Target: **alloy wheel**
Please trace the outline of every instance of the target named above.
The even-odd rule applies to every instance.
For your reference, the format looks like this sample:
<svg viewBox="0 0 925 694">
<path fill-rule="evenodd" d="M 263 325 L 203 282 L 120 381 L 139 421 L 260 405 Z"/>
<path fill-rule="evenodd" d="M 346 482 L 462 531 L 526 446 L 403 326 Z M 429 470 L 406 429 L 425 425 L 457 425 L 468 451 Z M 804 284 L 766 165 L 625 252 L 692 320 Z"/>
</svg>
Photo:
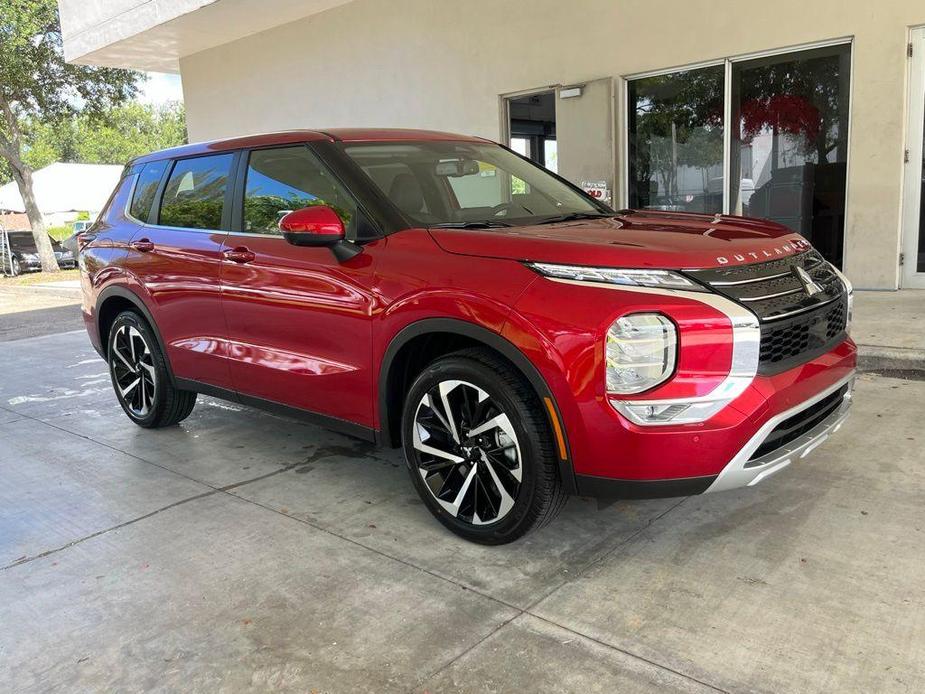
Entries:
<svg viewBox="0 0 925 694">
<path fill-rule="evenodd" d="M 443 509 L 457 519 L 475 525 L 484 525 L 499 521 L 511 511 L 522 482 L 522 456 L 517 436 L 508 414 L 486 391 L 471 383 L 460 380 L 446 380 L 438 383 L 423 396 L 416 409 L 412 435 L 418 471 L 430 492 Z"/>
<path fill-rule="evenodd" d="M 117 328 L 112 341 L 110 361 L 117 393 L 127 409 L 137 418 L 144 418 L 150 413 L 155 399 L 157 384 L 156 374 L 152 354 L 144 337 L 138 329 L 131 325 L 122 325 Z"/>
</svg>

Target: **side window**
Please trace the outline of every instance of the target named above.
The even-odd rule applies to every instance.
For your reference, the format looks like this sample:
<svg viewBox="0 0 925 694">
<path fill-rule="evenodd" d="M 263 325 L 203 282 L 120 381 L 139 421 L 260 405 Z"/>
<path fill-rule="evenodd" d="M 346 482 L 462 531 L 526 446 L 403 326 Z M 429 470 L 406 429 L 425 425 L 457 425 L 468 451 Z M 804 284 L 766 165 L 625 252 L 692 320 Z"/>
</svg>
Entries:
<svg viewBox="0 0 925 694">
<path fill-rule="evenodd" d="M 317 157 L 303 145 L 273 149 L 255 150 L 250 153 L 247 170 L 243 206 L 244 231 L 255 233 L 279 234 L 278 222 L 287 212 L 314 205 L 328 205 L 340 216 L 350 238 L 355 235 L 353 228 L 356 216 L 356 207 L 352 198 L 343 187 L 330 175 Z"/>
<path fill-rule="evenodd" d="M 203 229 L 221 229 L 224 200 L 233 154 L 223 154 L 180 160 L 176 161 L 165 188 L 159 214 L 159 225 Z"/>
<path fill-rule="evenodd" d="M 146 164 L 138 175 L 133 198 L 131 203 L 130 210 L 131 216 L 142 222 L 147 222 L 158 186 L 169 161 L 164 160 Z"/>
</svg>

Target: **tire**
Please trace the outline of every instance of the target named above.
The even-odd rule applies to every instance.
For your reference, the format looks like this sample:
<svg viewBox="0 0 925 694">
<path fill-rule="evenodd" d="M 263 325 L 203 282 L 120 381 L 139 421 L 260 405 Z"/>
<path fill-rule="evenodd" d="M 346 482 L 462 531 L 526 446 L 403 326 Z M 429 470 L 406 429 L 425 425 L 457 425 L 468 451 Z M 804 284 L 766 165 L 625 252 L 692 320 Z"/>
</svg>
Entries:
<svg viewBox="0 0 925 694">
<path fill-rule="evenodd" d="M 21 275 L 21 265 L 19 259 L 13 256 L 11 263 L 11 276 L 15 277 Z"/>
<path fill-rule="evenodd" d="M 427 507 L 442 524 L 462 538 L 491 546 L 511 542 L 553 520 L 568 498 L 562 489 L 552 433 L 541 402 L 530 385 L 510 364 L 487 349 L 473 348 L 447 355 L 429 364 L 409 388 L 402 414 L 402 440 L 412 482 Z"/>
<path fill-rule="evenodd" d="M 140 315 L 132 311 L 126 311 L 119 314 L 114 321 L 107 337 L 107 351 L 110 374 L 116 396 L 127 416 L 136 424 L 145 428 L 160 428 L 174 425 L 187 418 L 193 409 L 198 395 L 194 392 L 177 389 L 172 385 L 165 358 L 150 326 Z"/>
</svg>

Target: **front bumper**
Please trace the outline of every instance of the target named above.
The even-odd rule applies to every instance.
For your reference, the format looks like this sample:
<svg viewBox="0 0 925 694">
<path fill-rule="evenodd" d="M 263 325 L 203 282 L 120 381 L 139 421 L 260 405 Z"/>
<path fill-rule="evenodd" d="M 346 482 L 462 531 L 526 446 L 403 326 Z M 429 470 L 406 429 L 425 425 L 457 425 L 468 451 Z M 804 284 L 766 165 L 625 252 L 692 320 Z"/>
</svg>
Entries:
<svg viewBox="0 0 925 694">
<path fill-rule="evenodd" d="M 848 417 L 853 395 L 854 377 L 853 373 L 806 401 L 769 419 L 725 467 L 705 491 L 714 492 L 755 485 L 791 464 L 804 458 L 841 428 Z M 778 428 L 795 419 L 794 426 L 799 427 L 801 415 L 808 419 L 815 405 L 825 403 L 827 414 L 818 421 L 811 420 L 812 426 L 808 430 L 762 454 L 761 447 Z M 825 402 L 833 396 L 836 401 L 830 404 Z"/>
<path fill-rule="evenodd" d="M 596 450 L 603 454 L 595 458 L 596 471 L 576 471 L 576 488 L 580 495 L 622 498 L 654 498 L 691 495 L 754 485 L 806 456 L 842 426 L 850 408 L 856 361 L 856 349 L 849 339 L 830 352 L 789 371 L 770 377 L 758 377 L 744 394 L 711 420 L 700 425 L 661 427 L 641 427 L 614 413 L 618 420 L 617 426 L 595 428 Z M 624 452 L 624 455 L 606 455 L 607 450 Z"/>
</svg>

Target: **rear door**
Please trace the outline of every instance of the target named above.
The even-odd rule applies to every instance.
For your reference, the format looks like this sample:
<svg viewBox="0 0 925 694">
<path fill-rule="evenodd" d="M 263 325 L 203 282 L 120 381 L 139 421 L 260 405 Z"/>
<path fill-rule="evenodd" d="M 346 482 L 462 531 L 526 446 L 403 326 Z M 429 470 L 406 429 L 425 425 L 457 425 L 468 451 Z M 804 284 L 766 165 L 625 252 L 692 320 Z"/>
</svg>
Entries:
<svg viewBox="0 0 925 694">
<path fill-rule="evenodd" d="M 225 240 L 222 270 L 223 305 L 228 332 L 233 383 L 238 393 L 372 427 L 371 337 L 372 292 L 376 246 L 385 241 L 369 243 L 362 254 L 340 264 L 328 248 L 296 247 L 286 242 L 278 228 L 278 220 L 288 211 L 321 203 L 331 206 L 346 224 L 348 238 L 354 237 L 359 211 L 353 198 L 306 145 L 255 149 L 243 155 L 239 167 L 234 228 Z"/>
<path fill-rule="evenodd" d="M 153 195 L 157 203 L 150 206 L 146 221 L 138 227 L 130 242 L 124 265 L 137 279 L 152 308 L 154 318 L 166 347 L 175 376 L 225 388 L 232 388 L 227 361 L 227 339 L 221 303 L 220 284 L 221 253 L 230 220 L 230 177 L 237 154 L 223 153 L 175 160 L 170 166 L 170 173 L 152 188 L 152 181 L 143 187 L 144 175 L 140 179 L 133 202 L 143 201 L 143 195 Z M 147 205 L 141 204 L 136 207 L 137 214 L 143 215 Z"/>
</svg>

